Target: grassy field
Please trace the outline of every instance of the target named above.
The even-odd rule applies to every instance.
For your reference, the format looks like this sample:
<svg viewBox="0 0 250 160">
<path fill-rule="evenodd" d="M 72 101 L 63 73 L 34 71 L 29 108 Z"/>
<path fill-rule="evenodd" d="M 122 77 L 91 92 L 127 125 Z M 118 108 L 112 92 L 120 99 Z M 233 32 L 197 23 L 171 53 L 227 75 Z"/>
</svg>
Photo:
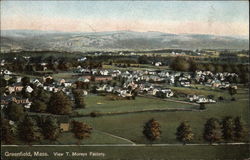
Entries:
<svg viewBox="0 0 250 160">
<path fill-rule="evenodd" d="M 150 119 L 155 118 L 161 125 L 162 137 L 158 140 L 153 143 L 177 143 L 175 136 L 176 129 L 181 121 L 189 121 L 190 124 L 195 135 L 194 143 L 204 143 L 202 136 L 203 131 L 203 127 L 207 119 L 214 117 L 221 119 L 226 116 L 241 116 L 246 127 L 250 125 L 249 116 L 249 103 L 248 96 L 247 92 L 236 96 L 239 99 L 236 101 L 230 101 L 220 102 L 215 104 L 211 104 L 207 105 L 207 110 L 203 112 L 187 112 L 183 111 L 173 112 L 144 113 L 138 113 L 122 115 L 105 116 L 92 118 L 91 117 L 77 118 L 75 119 L 88 123 L 96 129 L 103 131 L 126 138 L 131 140 L 137 143 L 149 143 L 145 138 L 142 133 L 144 123 Z M 152 105 L 157 103 L 153 102 L 149 102 L 153 100 L 148 99 L 147 103 L 143 103 L 145 107 L 152 104 Z"/>
<path fill-rule="evenodd" d="M 118 112 L 137 111 L 148 109 L 156 109 L 181 108 L 185 108 L 190 109 L 197 108 L 197 106 L 195 106 L 187 104 L 183 104 L 174 102 L 170 102 L 164 101 L 160 99 L 153 99 L 141 97 L 137 97 L 136 100 L 119 100 L 113 101 L 115 100 L 110 100 L 106 97 L 105 96 L 88 95 L 85 99 L 86 107 L 85 109 L 81 109 L 77 110 L 78 113 L 83 114 L 88 114 L 94 111 L 98 111 L 102 113 L 114 112 Z"/>
<path fill-rule="evenodd" d="M 25 159 L 32 160 L 30 159 L 42 160 L 46 159 L 53 160 L 63 159 L 64 160 L 81 160 L 86 159 L 90 160 L 94 159 L 123 160 L 153 160 L 151 159 L 157 160 L 161 159 L 162 160 L 215 160 L 241 160 L 249 158 L 249 145 L 243 145 L 239 146 L 234 146 L 178 146 L 156 147 L 152 147 L 148 146 L 144 147 L 86 147 L 82 146 L 66 147 L 36 147 L 30 146 L 15 148 L 17 147 L 3 147 L 1 151 L 3 156 L 5 152 L 21 152 L 19 151 L 28 152 L 36 152 L 38 151 L 43 152 L 47 152 L 50 157 L 49 158 L 45 157 L 35 157 L 26 158 L 4 157 L 4 160 L 27 160 Z M 69 156 L 73 152 L 87 153 L 89 155 L 85 157 L 78 157 L 66 156 L 66 152 L 70 152 Z M 53 152 L 59 152 L 64 153 L 64 156 L 58 157 L 53 156 Z M 90 156 L 90 152 L 101 153 L 106 156 Z"/>
<path fill-rule="evenodd" d="M 52 75 L 52 77 L 56 80 L 65 79 L 66 80 L 70 80 L 75 78 L 72 76 L 77 75 L 79 75 L 77 73 L 69 72 L 60 72 L 58 73 Z M 75 79 L 77 79 L 76 77 Z"/>
<path fill-rule="evenodd" d="M 192 89 L 183 88 L 182 91 L 187 92 L 202 92 L 204 96 L 212 93 L 217 96 L 221 95 L 227 98 L 227 100 L 213 104 L 206 105 L 207 109 L 202 112 L 183 111 L 171 112 L 154 112 L 132 113 L 120 115 L 112 115 L 96 117 L 83 117 L 73 118 L 76 120 L 82 121 L 93 127 L 93 132 L 90 137 L 80 141 L 74 138 L 73 134 L 69 132 L 61 134 L 57 141 L 52 143 L 44 141 L 38 144 L 71 144 L 75 145 L 82 144 L 129 144 L 128 140 L 138 144 L 148 144 L 149 146 L 122 146 L 117 147 L 109 146 L 104 147 L 96 146 L 78 146 L 64 147 L 60 146 L 46 147 L 29 146 L 21 147 L 2 147 L 2 154 L 6 151 L 10 152 L 29 151 L 34 151 L 47 152 L 51 155 L 50 160 L 65 159 L 65 160 L 80 159 L 136 159 L 141 160 L 148 159 L 176 159 L 181 160 L 183 159 L 196 160 L 200 159 L 205 160 L 226 160 L 240 160 L 249 158 L 249 145 L 237 145 L 233 146 L 227 145 L 222 145 L 218 146 L 210 145 L 193 146 L 183 145 L 177 141 L 175 135 L 177 126 L 183 121 L 189 121 L 195 138 L 190 143 L 203 144 L 209 144 L 203 140 L 203 131 L 206 120 L 212 117 L 221 119 L 226 116 L 240 116 L 249 135 L 250 127 L 248 90 L 244 89 L 238 90 L 238 94 L 234 96 L 237 101 L 230 101 L 230 95 L 225 91 L 219 91 Z M 170 108 L 197 107 L 192 105 L 163 101 L 159 99 L 154 99 L 139 97 L 135 100 L 126 100 L 112 101 L 103 96 L 89 95 L 85 99 L 87 105 L 86 109 L 77 110 L 82 113 L 88 113 L 92 111 L 110 112 L 115 111 L 120 111 L 137 110 L 149 108 Z M 144 124 L 151 118 L 155 118 L 160 123 L 162 133 L 161 138 L 153 142 L 148 141 L 142 134 Z M 53 156 L 53 152 L 82 152 L 86 153 L 93 152 L 98 152 L 105 153 L 105 157 L 95 157 L 91 156 L 83 157 L 73 157 L 69 156 L 57 157 Z M 181 144 L 177 146 L 151 146 L 149 144 Z M 14 156 L 9 158 L 4 157 L 3 160 L 15 160 Z M 247 136 L 244 142 L 250 142 Z M 47 158 L 43 158 L 36 157 L 37 160 Z M 17 157 L 18 160 L 23 158 Z M 33 159 L 34 157 L 29 158 Z"/>
<path fill-rule="evenodd" d="M 167 66 L 157 66 L 146 64 L 137 64 L 135 64 L 140 66 L 138 67 L 133 67 L 133 66 L 125 68 L 119 67 L 112 65 L 103 65 L 103 69 L 114 69 L 125 70 L 129 70 L 127 69 L 132 70 L 146 70 L 150 68 L 152 70 L 157 70 L 162 69 L 167 70 L 170 68 Z"/>
</svg>

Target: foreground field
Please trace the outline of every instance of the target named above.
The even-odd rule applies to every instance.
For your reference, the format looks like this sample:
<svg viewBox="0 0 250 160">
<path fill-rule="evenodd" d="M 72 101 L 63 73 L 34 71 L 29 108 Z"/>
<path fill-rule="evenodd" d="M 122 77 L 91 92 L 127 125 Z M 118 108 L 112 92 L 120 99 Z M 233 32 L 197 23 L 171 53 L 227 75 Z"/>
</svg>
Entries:
<svg viewBox="0 0 250 160">
<path fill-rule="evenodd" d="M 90 138 L 81 140 L 77 140 L 71 132 L 62 133 L 56 142 L 51 142 L 43 141 L 38 145 L 51 144 L 56 146 L 24 146 L 18 147 L 2 146 L 2 156 L 7 152 L 31 152 L 35 151 L 46 152 L 50 155 L 49 160 L 55 160 L 60 159 L 64 160 L 79 159 L 79 160 L 86 159 L 136 159 L 140 160 L 149 159 L 176 159 L 180 160 L 184 159 L 221 160 L 240 160 L 249 158 L 249 144 L 222 145 L 210 145 L 204 141 L 202 136 L 206 120 L 212 117 L 218 118 L 220 120 L 226 116 L 241 117 L 244 125 L 247 129 L 249 135 L 250 127 L 248 90 L 244 89 L 240 89 L 235 97 L 237 101 L 230 101 L 230 94 L 223 92 L 217 94 L 224 96 L 227 100 L 212 104 L 206 105 L 207 109 L 203 111 L 183 111 L 169 112 L 171 111 L 157 112 L 131 113 L 119 115 L 105 115 L 98 117 L 80 117 L 72 118 L 86 123 L 93 127 L 93 131 Z M 197 108 L 198 106 L 174 102 L 164 101 L 160 99 L 155 99 L 139 97 L 135 100 L 127 100 L 111 101 L 102 96 L 90 95 L 85 98 L 87 109 L 78 110 L 78 112 L 86 114 L 92 111 L 108 112 L 125 111 L 131 110 L 133 111 L 150 108 Z M 161 138 L 153 142 L 148 141 L 142 134 L 144 123 L 153 117 L 160 123 L 162 133 Z M 183 145 L 175 138 L 176 129 L 181 121 L 189 121 L 195 138 L 190 143 L 196 145 Z M 53 156 L 53 152 L 79 152 L 89 154 L 85 157 L 74 157 L 65 155 L 61 157 Z M 4 160 L 44 159 L 44 157 L 31 157 L 27 158 L 3 157 Z M 89 152 L 96 152 L 105 154 L 105 156 L 90 156 Z M 246 136 L 243 143 L 249 143 L 249 138 Z M 147 146 L 137 146 L 134 144 L 144 144 Z M 165 147 L 160 145 L 165 143 Z M 79 146 L 81 145 L 90 145 L 88 146 Z"/>
<path fill-rule="evenodd" d="M 17 157 L 4 157 L 5 152 L 21 152 L 19 151 L 28 152 L 47 152 L 50 157 L 47 159 L 52 160 L 57 160 L 59 159 L 64 160 L 68 160 L 97 159 L 101 159 L 118 160 L 116 159 L 128 160 L 135 159 L 140 160 L 159 159 L 178 160 L 191 159 L 196 160 L 200 159 L 205 160 L 240 160 L 249 158 L 249 145 L 238 145 L 230 146 L 226 145 L 214 146 L 185 146 L 182 145 L 178 146 L 169 146 L 159 147 L 143 146 L 141 147 L 137 146 L 135 147 L 131 146 L 123 147 L 125 146 L 104 147 L 69 146 L 48 146 L 41 146 L 37 147 L 33 146 L 15 147 L 3 147 L 1 153 L 5 160 L 29 160 L 34 159 L 38 160 L 42 159 L 46 159 L 46 157 L 23 157 L 25 158 Z M 66 152 L 69 152 L 69 155 L 73 152 L 82 153 L 86 153 L 88 156 L 71 156 L 66 156 Z M 61 157 L 53 156 L 54 152 L 60 152 L 65 154 Z M 99 156 L 94 156 L 89 152 L 95 153 L 99 153 Z"/>
<path fill-rule="evenodd" d="M 203 134 L 204 125 L 207 119 L 214 117 L 220 119 L 220 120 L 226 116 L 234 116 L 232 117 L 240 116 L 245 126 L 249 128 L 249 107 L 248 92 L 242 90 L 241 93 L 236 96 L 237 100 L 235 101 L 230 101 L 220 102 L 215 104 L 211 104 L 207 105 L 207 110 L 200 112 L 188 112 L 184 111 L 172 112 L 142 113 L 137 113 L 120 115 L 104 116 L 92 118 L 90 117 L 83 117 L 75 118 L 76 120 L 83 121 L 89 124 L 98 130 L 102 131 L 128 139 L 136 143 L 151 143 L 142 135 L 143 126 L 148 119 L 154 118 L 160 122 L 161 126 L 162 134 L 160 139 L 155 141 L 154 143 L 179 143 L 176 139 L 175 135 L 176 129 L 182 121 L 189 121 L 190 124 L 195 135 L 194 140 L 191 142 L 198 143 L 204 143 L 202 134 Z M 147 99 L 147 103 L 143 103 L 145 108 L 149 105 L 156 106 L 159 104 L 154 102 L 150 103 L 151 99 Z M 176 107 L 176 103 L 170 106 Z M 117 105 L 116 107 L 120 107 L 123 105 Z M 244 140 L 248 142 L 248 139 Z"/>
</svg>

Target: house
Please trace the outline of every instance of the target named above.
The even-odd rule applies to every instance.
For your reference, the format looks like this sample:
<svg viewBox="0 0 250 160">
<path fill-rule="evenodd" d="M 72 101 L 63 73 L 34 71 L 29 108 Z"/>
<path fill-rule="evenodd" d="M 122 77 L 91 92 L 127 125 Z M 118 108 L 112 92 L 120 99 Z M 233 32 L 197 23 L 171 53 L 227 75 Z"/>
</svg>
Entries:
<svg viewBox="0 0 250 160">
<path fill-rule="evenodd" d="M 195 95 L 188 95 L 187 98 L 188 98 L 190 102 L 196 102 L 199 98 L 199 96 Z"/>
<path fill-rule="evenodd" d="M 163 64 L 161 62 L 157 62 L 156 61 L 155 66 L 161 66 Z"/>
<path fill-rule="evenodd" d="M 82 77 L 78 78 L 78 82 L 79 81 L 87 83 L 90 82 L 91 76 L 87 77 Z"/>
<path fill-rule="evenodd" d="M 1 69 L 1 75 L 9 75 L 13 74 L 13 73 L 6 69 Z"/>
<path fill-rule="evenodd" d="M 59 85 L 62 85 L 66 82 L 65 79 L 61 79 L 60 81 L 59 79 Z"/>
<path fill-rule="evenodd" d="M 6 86 L 6 91 L 10 93 L 10 94 L 14 92 L 21 92 L 23 88 L 23 87 L 21 83 L 16 83 L 10 86 Z"/>
<path fill-rule="evenodd" d="M 1 61 L 0 65 L 3 66 L 5 65 L 5 60 L 4 59 L 2 60 Z"/>
<path fill-rule="evenodd" d="M 8 104 L 12 102 L 18 104 L 24 105 L 25 108 L 29 109 L 31 105 L 32 101 L 31 103 L 28 98 L 24 99 L 20 98 L 10 95 L 6 96 L 2 96 L 1 99 L 1 108 L 7 107 Z"/>
<path fill-rule="evenodd" d="M 79 58 L 77 60 L 78 62 L 82 62 L 86 60 L 88 58 L 84 57 Z"/>
<path fill-rule="evenodd" d="M 54 91 L 54 88 L 56 87 L 52 86 L 43 86 L 43 89 L 47 91 L 51 91 L 50 92 Z"/>
<path fill-rule="evenodd" d="M 190 87 L 190 82 L 188 81 L 181 81 L 180 84 L 181 86 L 186 87 Z"/>
<path fill-rule="evenodd" d="M 25 91 L 29 93 L 33 92 L 33 88 L 32 88 L 29 86 L 28 85 L 25 89 Z"/>
<path fill-rule="evenodd" d="M 9 75 L 5 75 L 3 76 L 4 80 L 8 81 L 9 80 L 13 77 Z"/>
<path fill-rule="evenodd" d="M 113 92 L 114 88 L 114 87 L 109 86 L 105 88 L 105 91 L 109 93 Z"/>
<path fill-rule="evenodd" d="M 131 92 L 130 92 L 126 90 L 120 90 L 120 93 L 119 91 L 118 96 L 125 97 L 132 97 L 132 96 Z"/>
<path fill-rule="evenodd" d="M 103 75 L 107 76 L 109 73 L 109 71 L 107 70 L 102 70 L 98 72 L 102 75 Z"/>
<path fill-rule="evenodd" d="M 201 103 L 215 103 L 216 101 L 210 98 L 206 98 L 203 96 L 192 95 L 188 95 L 187 98 L 188 98 L 190 102 L 195 102 L 200 104 Z"/>
<path fill-rule="evenodd" d="M 88 95 L 88 91 L 84 90 L 83 91 L 83 95 L 86 96 Z"/>
<path fill-rule="evenodd" d="M 43 62 L 41 63 L 40 64 L 40 68 L 42 71 L 46 71 L 47 70 L 47 66 L 48 64 Z"/>
<path fill-rule="evenodd" d="M 110 81 L 114 78 L 113 77 L 109 75 L 103 76 L 105 75 L 101 75 L 99 76 L 92 76 L 91 80 L 92 79 L 94 81 Z"/>
<path fill-rule="evenodd" d="M 43 85 L 38 79 L 34 79 L 32 82 L 32 84 L 33 84 L 38 87 L 40 86 L 44 86 Z"/>
<path fill-rule="evenodd" d="M 17 83 L 21 83 L 22 77 L 16 77 L 16 81 Z"/>
<path fill-rule="evenodd" d="M 170 90 L 172 89 L 162 89 L 158 91 L 157 91 L 155 95 L 156 96 L 162 98 L 169 98 L 173 96 L 175 94 Z"/>
<path fill-rule="evenodd" d="M 72 86 L 72 83 L 70 82 L 67 82 L 63 83 L 64 88 L 65 87 L 68 87 Z"/>
<path fill-rule="evenodd" d="M 98 87 L 96 90 L 99 92 L 105 91 L 107 85 L 105 83 L 105 85 Z"/>
<path fill-rule="evenodd" d="M 43 77 L 43 82 L 46 82 L 47 78 L 48 79 L 52 80 L 54 78 L 51 76 L 45 76 L 47 77 Z"/>
</svg>

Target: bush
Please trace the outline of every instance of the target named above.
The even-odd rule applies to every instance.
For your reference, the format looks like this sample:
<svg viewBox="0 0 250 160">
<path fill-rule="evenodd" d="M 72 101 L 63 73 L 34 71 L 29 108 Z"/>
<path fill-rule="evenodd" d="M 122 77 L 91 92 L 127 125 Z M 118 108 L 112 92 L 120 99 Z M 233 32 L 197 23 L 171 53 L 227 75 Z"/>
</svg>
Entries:
<svg viewBox="0 0 250 160">
<path fill-rule="evenodd" d="M 200 103 L 200 110 L 202 110 L 206 109 L 205 104 L 204 103 Z"/>
<path fill-rule="evenodd" d="M 217 100 L 223 101 L 225 99 L 221 96 L 217 98 L 219 99 Z"/>
<path fill-rule="evenodd" d="M 233 97 L 232 96 L 231 101 L 235 101 L 237 100 Z"/>
<path fill-rule="evenodd" d="M 101 116 L 101 113 L 97 111 L 94 111 L 90 113 L 90 116 L 93 117 L 97 117 Z"/>
</svg>

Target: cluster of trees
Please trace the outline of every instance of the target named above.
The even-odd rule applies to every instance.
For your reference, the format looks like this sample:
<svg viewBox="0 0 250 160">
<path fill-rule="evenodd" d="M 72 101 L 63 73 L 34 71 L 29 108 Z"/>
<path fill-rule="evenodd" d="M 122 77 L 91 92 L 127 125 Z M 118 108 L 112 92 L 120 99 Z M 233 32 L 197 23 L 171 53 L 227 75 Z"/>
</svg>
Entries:
<svg viewBox="0 0 250 160">
<path fill-rule="evenodd" d="M 48 112 L 53 114 L 66 115 L 72 113 L 72 107 L 73 105 L 71 101 L 68 96 L 67 96 L 62 92 L 57 92 L 50 95 L 50 93 L 45 91 L 41 89 L 37 89 L 33 94 L 31 98 L 33 103 L 32 104 L 30 108 L 31 112 L 37 112 L 41 113 Z M 12 102 L 8 104 L 8 106 L 4 111 L 9 120 L 17 121 L 24 117 L 25 115 L 24 107 L 20 104 L 16 104 L 15 102 Z M 83 98 L 79 97 L 76 101 L 77 101 L 77 106 L 81 108 L 85 107 L 84 101 Z"/>
<path fill-rule="evenodd" d="M 46 91 L 45 91 L 41 88 L 42 89 L 37 89 L 32 92 L 32 96 L 31 101 L 32 99 L 31 111 L 36 112 L 48 112 L 54 114 L 70 114 L 72 111 L 72 107 L 73 105 L 71 101 L 67 95 L 60 91 L 52 94 Z"/>
<path fill-rule="evenodd" d="M 245 129 L 241 121 L 240 117 L 232 118 L 234 117 L 227 116 L 229 117 L 225 117 L 221 122 L 219 120 L 215 118 L 211 118 L 206 122 L 204 132 L 204 139 L 210 142 L 210 143 L 217 142 L 221 141 L 223 139 L 226 141 L 238 141 L 242 140 L 245 136 Z"/>
<path fill-rule="evenodd" d="M 8 119 L 2 118 L 1 119 L 1 141 L 6 144 L 12 144 L 17 140 L 19 139 L 24 141 L 28 143 L 37 142 L 38 142 L 44 139 L 45 140 L 56 141 L 60 135 L 62 133 L 61 132 L 57 118 L 51 116 L 45 117 L 37 117 L 33 118 L 29 116 L 25 116 L 17 125 L 13 124 L 10 124 Z M 76 121 L 72 121 L 72 131 L 77 139 L 83 139 L 91 136 L 92 127 L 83 122 Z"/>
<path fill-rule="evenodd" d="M 72 102 L 69 98 L 69 97 L 65 95 L 62 91 L 58 91 L 60 92 L 53 93 L 49 101 L 47 110 L 49 110 L 47 111 L 53 114 L 57 114 L 66 115 L 72 113 L 72 106 L 73 106 Z"/>
<path fill-rule="evenodd" d="M 1 133 L 2 131 L 1 141 L 2 141 L 7 144 L 12 144 L 17 138 L 18 137 L 22 140 L 29 143 L 42 140 L 43 139 L 54 141 L 58 138 L 60 133 L 60 129 L 56 118 L 50 117 L 48 117 L 42 120 L 42 119 L 37 120 L 29 116 L 25 116 L 19 123 L 18 125 L 11 125 L 7 119 L 2 118 L 1 121 Z"/>
<path fill-rule="evenodd" d="M 11 59 L 6 59 L 9 63 L 6 64 L 6 69 L 7 69 L 14 72 L 26 72 L 33 73 L 37 71 L 43 71 L 45 66 L 48 70 L 55 71 L 67 71 L 73 68 L 74 67 L 81 66 L 85 68 L 91 68 L 89 69 L 96 68 L 102 68 L 102 61 L 94 59 L 90 57 L 88 57 L 86 61 L 80 62 L 78 62 L 75 58 L 65 57 L 57 57 L 51 56 L 47 57 L 41 56 L 33 56 L 28 60 L 24 59 L 23 57 L 17 56 L 15 60 Z M 42 64 L 42 63 L 46 63 L 47 64 Z"/>
<path fill-rule="evenodd" d="M 212 118 L 208 119 L 204 126 L 203 139 L 211 143 L 218 142 L 222 141 L 223 140 L 227 142 L 234 141 L 241 141 L 245 137 L 246 133 L 245 127 L 244 127 L 240 118 L 241 117 L 236 117 L 234 118 L 229 116 L 224 118 L 221 122 L 217 119 L 216 118 Z M 152 119 L 147 122 L 146 122 L 144 126 L 143 133 L 146 138 L 151 141 L 153 141 L 160 138 L 161 133 L 160 126 L 159 122 L 153 119 Z M 176 134 L 176 139 L 184 144 L 194 139 L 194 134 L 192 131 L 190 124 L 186 121 L 183 121 L 177 128 Z"/>
</svg>

